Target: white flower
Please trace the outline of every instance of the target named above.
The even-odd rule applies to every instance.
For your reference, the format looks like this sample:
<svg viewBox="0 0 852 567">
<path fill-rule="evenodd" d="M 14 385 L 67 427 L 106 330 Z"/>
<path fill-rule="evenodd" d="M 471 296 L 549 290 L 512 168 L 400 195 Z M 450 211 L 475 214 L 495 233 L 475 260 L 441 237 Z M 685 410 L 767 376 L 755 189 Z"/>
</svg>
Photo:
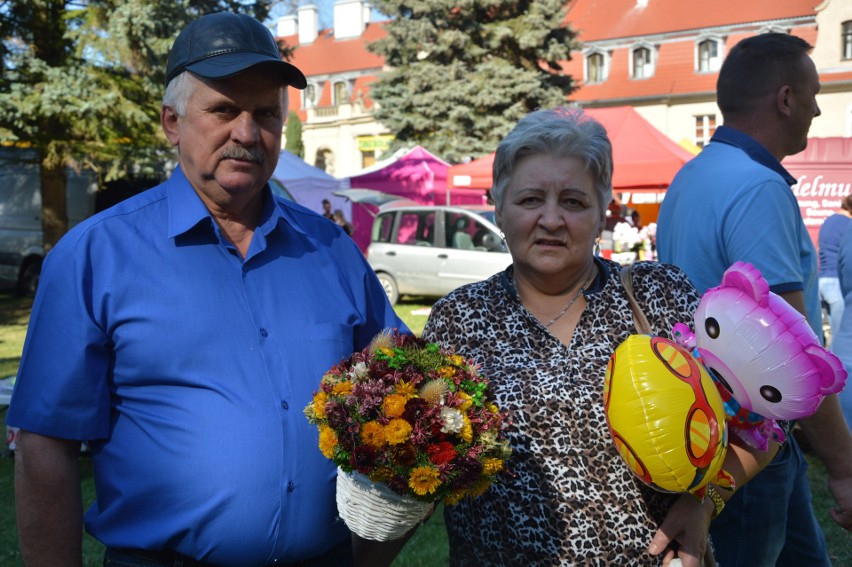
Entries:
<svg viewBox="0 0 852 567">
<path fill-rule="evenodd" d="M 443 423 L 441 430 L 444 433 L 458 433 L 464 427 L 464 420 L 461 412 L 453 408 L 446 407 L 442 407 L 441 412 L 441 416 Z"/>
<path fill-rule="evenodd" d="M 368 372 L 368 368 L 365 362 L 357 362 L 353 367 L 353 371 L 356 377 L 363 378 L 367 376 Z"/>
</svg>

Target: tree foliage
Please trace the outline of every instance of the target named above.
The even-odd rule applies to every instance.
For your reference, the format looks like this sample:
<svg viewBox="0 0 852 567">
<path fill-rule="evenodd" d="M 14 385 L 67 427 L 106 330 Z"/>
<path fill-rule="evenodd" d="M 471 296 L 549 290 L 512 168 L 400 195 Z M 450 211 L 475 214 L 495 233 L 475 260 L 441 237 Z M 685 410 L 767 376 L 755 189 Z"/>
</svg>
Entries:
<svg viewBox="0 0 852 567">
<path fill-rule="evenodd" d="M 291 153 L 303 159 L 305 150 L 302 138 L 302 122 L 298 114 L 292 112 L 288 115 L 285 132 L 285 149 Z"/>
<path fill-rule="evenodd" d="M 128 177 L 162 177 L 164 159 L 172 154 L 159 126 L 159 109 L 163 91 L 167 54 L 176 35 L 189 21 L 209 12 L 228 10 L 252 14 L 262 20 L 268 12 L 270 2 L 227 0 L 169 0 L 155 3 L 147 0 L 94 0 L 74 2 L 59 0 L 13 0 L 0 3 L 2 37 L 0 87 L 0 143 L 15 143 L 35 148 L 41 165 L 41 183 L 45 248 L 49 249 L 67 229 L 65 194 L 65 167 L 86 168 L 96 171 L 101 182 Z"/>
<path fill-rule="evenodd" d="M 379 104 L 374 116 L 395 134 L 397 145 L 420 144 L 446 159 L 456 162 L 467 156 L 477 157 L 494 150 L 497 143 L 523 115 L 535 109 L 562 104 L 573 89 L 572 77 L 563 73 L 560 62 L 569 59 L 571 50 L 576 48 L 575 32 L 563 24 L 565 0 L 376 0 L 373 6 L 393 19 L 385 24 L 388 36 L 369 45 L 370 49 L 383 57 L 390 68 L 371 87 L 371 97 Z"/>
</svg>

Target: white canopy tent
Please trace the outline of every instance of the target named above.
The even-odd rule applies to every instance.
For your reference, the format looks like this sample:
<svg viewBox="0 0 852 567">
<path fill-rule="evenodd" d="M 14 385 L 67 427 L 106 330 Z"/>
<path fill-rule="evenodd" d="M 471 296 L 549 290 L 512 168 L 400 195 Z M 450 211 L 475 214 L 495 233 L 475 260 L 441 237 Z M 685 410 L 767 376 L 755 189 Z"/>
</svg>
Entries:
<svg viewBox="0 0 852 567">
<path fill-rule="evenodd" d="M 349 188 L 349 180 L 335 178 L 319 168 L 310 165 L 302 159 L 286 150 L 281 149 L 278 163 L 273 173 L 273 178 L 282 183 L 297 203 L 319 213 L 323 212 L 322 205 L 323 199 L 328 199 L 332 205 L 332 210 L 341 209 L 348 220 L 351 220 L 351 202 L 344 198 L 334 195 L 334 191 Z"/>
</svg>

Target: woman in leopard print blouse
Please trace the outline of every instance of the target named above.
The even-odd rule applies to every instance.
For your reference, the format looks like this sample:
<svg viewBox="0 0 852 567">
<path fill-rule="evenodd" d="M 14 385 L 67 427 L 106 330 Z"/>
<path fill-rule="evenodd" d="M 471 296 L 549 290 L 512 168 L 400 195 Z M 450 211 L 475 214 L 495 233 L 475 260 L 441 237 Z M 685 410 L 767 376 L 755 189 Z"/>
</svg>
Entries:
<svg viewBox="0 0 852 567">
<path fill-rule="evenodd" d="M 509 462 L 510 474 L 478 498 L 445 508 L 452 565 L 481 566 L 619 565 L 667 565 L 677 552 L 685 567 L 711 564 L 707 532 L 714 505 L 711 501 L 699 502 L 689 495 L 666 495 L 650 489 L 634 477 L 618 455 L 607 431 L 602 400 L 604 371 L 612 351 L 634 331 L 631 308 L 619 279 L 620 265 L 594 256 L 593 247 L 603 228 L 606 205 L 611 201 L 612 147 L 602 126 L 580 111 L 559 109 L 528 114 L 497 147 L 493 193 L 498 216 L 514 265 L 485 281 L 459 288 L 435 304 L 423 335 L 476 360 L 489 378 L 500 406 L 509 410 L 513 421 L 509 434 L 513 455 Z M 648 262 L 635 266 L 634 291 L 656 334 L 669 337 L 673 323 L 690 322 L 700 297 L 683 273 L 674 267 Z M 747 450 L 731 450 L 726 464 L 741 484 L 761 467 Z"/>
</svg>

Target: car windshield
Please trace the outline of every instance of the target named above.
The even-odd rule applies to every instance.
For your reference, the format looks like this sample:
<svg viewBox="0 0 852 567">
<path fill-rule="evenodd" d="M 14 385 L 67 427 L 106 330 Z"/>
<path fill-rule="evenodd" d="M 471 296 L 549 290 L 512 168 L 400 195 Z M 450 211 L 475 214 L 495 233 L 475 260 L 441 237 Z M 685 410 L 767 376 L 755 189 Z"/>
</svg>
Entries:
<svg viewBox="0 0 852 567">
<path fill-rule="evenodd" d="M 480 216 L 483 217 L 492 223 L 496 223 L 495 214 L 494 210 L 476 210 L 475 213 Z"/>
</svg>

